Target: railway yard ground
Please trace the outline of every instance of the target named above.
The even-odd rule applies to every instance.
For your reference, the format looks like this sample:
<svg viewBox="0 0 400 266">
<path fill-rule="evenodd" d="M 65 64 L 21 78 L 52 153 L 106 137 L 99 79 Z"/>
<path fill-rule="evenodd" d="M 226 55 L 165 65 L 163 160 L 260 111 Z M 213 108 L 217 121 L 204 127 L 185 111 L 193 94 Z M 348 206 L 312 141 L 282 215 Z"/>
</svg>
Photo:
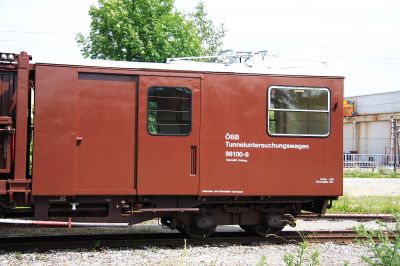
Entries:
<svg viewBox="0 0 400 266">
<path fill-rule="evenodd" d="M 370 213 L 400 213 L 400 178 L 344 178 L 344 196 L 339 198 L 339 200 L 334 202 L 333 208 L 328 210 L 328 212 L 338 213 L 347 212 Z"/>
<path fill-rule="evenodd" d="M 0 252 L 0 265 L 121 265 L 285 265 L 285 258 L 289 259 L 291 255 L 297 258 L 302 246 L 296 243 L 276 244 L 267 241 L 262 243 L 246 244 L 226 244 L 188 245 L 177 248 L 163 247 L 153 245 L 136 248 L 113 248 L 65 249 L 61 250 L 8 252 L 4 251 Z M 359 201 L 369 204 L 374 204 L 374 198 L 379 200 L 381 207 L 390 211 L 390 203 L 394 206 L 399 205 L 400 178 L 344 178 L 344 185 L 344 205 L 351 205 L 351 200 L 359 205 Z M 363 261 L 362 256 L 372 256 L 371 250 L 360 244 L 352 243 L 326 242 L 324 243 L 309 243 L 305 248 L 304 258 L 309 259 L 317 255 L 321 265 L 368 265 Z M 351 229 L 363 224 L 369 229 L 380 229 L 379 225 L 373 221 L 367 221 L 327 219 L 319 220 L 303 218 L 298 220 L 296 228 L 287 227 L 283 231 L 324 230 L 338 230 Z M 89 234 L 96 233 L 96 229 L 80 229 L 76 231 L 65 229 L 14 229 L 4 228 L 0 230 L 0 235 L 18 235 L 47 232 L 51 234 L 68 232 L 68 234 L 84 230 Z M 153 223 L 148 223 L 121 230 L 129 230 L 135 233 L 155 233 L 170 232 Z M 242 231 L 238 226 L 220 226 L 217 231 L 224 232 Z M 336 205 L 333 212 L 340 212 L 340 208 Z M 346 207 L 351 211 L 357 211 L 357 208 Z M 389 227 L 395 226 L 394 222 L 388 222 Z M 116 229 L 107 229 L 107 231 L 113 233 Z"/>
</svg>

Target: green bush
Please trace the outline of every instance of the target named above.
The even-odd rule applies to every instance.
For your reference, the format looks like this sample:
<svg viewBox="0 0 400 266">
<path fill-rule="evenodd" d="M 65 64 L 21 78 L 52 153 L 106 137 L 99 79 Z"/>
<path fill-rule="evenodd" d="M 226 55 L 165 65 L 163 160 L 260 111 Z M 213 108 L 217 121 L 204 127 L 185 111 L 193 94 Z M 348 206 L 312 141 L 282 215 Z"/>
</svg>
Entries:
<svg viewBox="0 0 400 266">
<path fill-rule="evenodd" d="M 396 225 L 394 229 L 391 228 L 386 224 L 379 221 L 377 223 L 382 226 L 383 229 L 376 231 L 370 231 L 366 230 L 365 226 L 359 226 L 356 230 L 359 235 L 367 239 L 367 240 L 361 243 L 367 247 L 373 254 L 373 256 L 363 256 L 363 260 L 370 265 L 399 266 L 400 264 L 400 216 L 399 213 L 396 217 Z M 394 235 L 394 240 L 389 239 L 388 235 Z"/>
<path fill-rule="evenodd" d="M 320 265 L 319 257 L 320 255 L 318 251 L 314 251 L 312 252 L 310 257 L 308 259 L 305 255 L 306 251 L 308 247 L 308 242 L 304 241 L 305 242 L 300 243 L 299 248 L 296 253 L 296 255 L 290 254 L 288 254 L 284 255 L 284 259 L 285 265 L 290 266 L 299 266 L 306 265 L 315 266 Z"/>
</svg>

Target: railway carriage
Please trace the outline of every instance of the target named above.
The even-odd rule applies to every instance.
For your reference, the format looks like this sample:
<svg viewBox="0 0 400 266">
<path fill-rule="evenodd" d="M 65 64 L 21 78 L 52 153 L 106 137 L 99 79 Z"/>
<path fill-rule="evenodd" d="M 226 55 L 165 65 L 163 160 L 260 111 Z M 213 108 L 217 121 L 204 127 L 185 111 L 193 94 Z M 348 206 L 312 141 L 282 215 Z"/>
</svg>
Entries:
<svg viewBox="0 0 400 266">
<path fill-rule="evenodd" d="M 205 237 L 212 233 L 217 225 L 238 224 L 246 231 L 262 235 L 279 232 L 285 225 L 295 225 L 295 217 L 303 211 L 324 213 L 334 199 L 342 194 L 342 131 L 343 76 L 291 74 L 231 66 L 137 63 L 92 61 L 86 64 L 32 63 L 25 52 L 17 55 L 0 53 L 1 96 L 0 145 L 4 152 L 0 154 L 0 214 L 5 222 L 15 217 L 37 221 L 45 221 L 49 224 L 65 221 L 91 224 L 102 223 L 138 223 L 158 217 L 164 225 L 193 237 Z"/>
</svg>

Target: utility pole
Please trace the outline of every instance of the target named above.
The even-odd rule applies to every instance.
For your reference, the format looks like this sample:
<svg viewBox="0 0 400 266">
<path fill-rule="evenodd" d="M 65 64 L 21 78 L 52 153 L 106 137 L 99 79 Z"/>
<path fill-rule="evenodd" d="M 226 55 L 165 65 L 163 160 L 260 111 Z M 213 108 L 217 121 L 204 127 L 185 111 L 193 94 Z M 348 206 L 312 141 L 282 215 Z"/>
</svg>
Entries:
<svg viewBox="0 0 400 266">
<path fill-rule="evenodd" d="M 394 165 L 394 169 L 393 169 L 396 174 L 397 155 L 398 145 L 398 141 L 397 124 L 397 120 L 393 118 L 392 119 L 392 125 L 394 134 Z"/>
<path fill-rule="evenodd" d="M 400 157 L 400 145 L 398 137 L 399 137 L 399 128 L 397 124 L 397 120 L 395 120 L 396 122 L 396 132 L 395 137 L 397 145 L 397 152 L 396 157 L 399 161 Z M 397 161 L 396 162 L 397 164 Z"/>
</svg>

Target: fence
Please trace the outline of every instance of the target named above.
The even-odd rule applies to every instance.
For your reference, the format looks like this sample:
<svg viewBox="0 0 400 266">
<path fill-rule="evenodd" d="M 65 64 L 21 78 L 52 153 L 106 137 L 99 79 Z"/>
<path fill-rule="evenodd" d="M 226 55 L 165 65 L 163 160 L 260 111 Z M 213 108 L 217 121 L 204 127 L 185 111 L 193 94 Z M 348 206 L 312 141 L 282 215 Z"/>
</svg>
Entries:
<svg viewBox="0 0 400 266">
<path fill-rule="evenodd" d="M 382 154 L 352 154 L 346 153 L 344 154 L 343 155 L 343 167 L 346 168 L 368 168 L 389 167 L 393 167 L 394 163 L 394 155 Z M 399 162 L 399 158 L 397 158 L 397 162 L 396 166 L 400 167 Z"/>
</svg>

